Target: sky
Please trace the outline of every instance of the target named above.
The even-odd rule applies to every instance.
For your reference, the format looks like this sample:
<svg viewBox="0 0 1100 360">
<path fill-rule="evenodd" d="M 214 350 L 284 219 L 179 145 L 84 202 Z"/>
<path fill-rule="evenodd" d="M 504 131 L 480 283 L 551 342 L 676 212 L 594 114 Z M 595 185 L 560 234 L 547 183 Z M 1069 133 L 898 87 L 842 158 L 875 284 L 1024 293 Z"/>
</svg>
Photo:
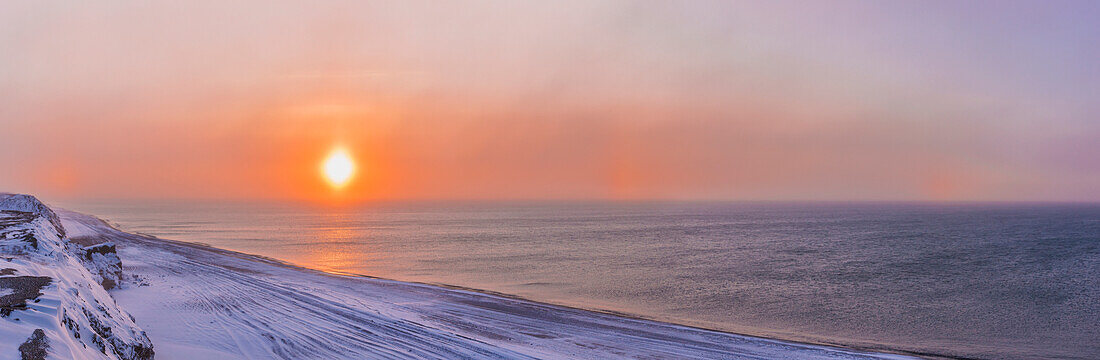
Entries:
<svg viewBox="0 0 1100 360">
<path fill-rule="evenodd" d="M 1100 2 L 1090 1 L 405 1 L 116 1 L 82 2 L 13 0 L 0 2 L 0 191 L 30 193 L 51 199 L 107 198 L 330 199 L 593 199 L 931 201 L 1100 201 L 1100 20 Z M 350 185 L 335 190 L 320 177 L 320 162 L 336 147 L 346 148 L 359 166 Z"/>
</svg>

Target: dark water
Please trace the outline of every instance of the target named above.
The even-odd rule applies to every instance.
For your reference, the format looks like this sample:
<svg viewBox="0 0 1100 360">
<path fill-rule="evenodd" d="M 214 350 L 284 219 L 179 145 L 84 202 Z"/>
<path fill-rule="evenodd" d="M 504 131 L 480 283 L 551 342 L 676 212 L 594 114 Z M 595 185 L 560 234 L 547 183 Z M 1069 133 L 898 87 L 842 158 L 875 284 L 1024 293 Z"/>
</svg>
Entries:
<svg viewBox="0 0 1100 360">
<path fill-rule="evenodd" d="M 565 305 L 619 311 L 674 322 L 778 338 L 964 357 L 1022 359 L 1039 358 L 1100 359 L 1100 205 L 1010 204 L 935 205 L 927 204 L 582 203 L 396 203 L 334 208 L 297 204 L 190 202 L 83 202 L 58 205 L 102 216 L 129 230 L 268 256 L 319 269 L 484 289 Z"/>
</svg>

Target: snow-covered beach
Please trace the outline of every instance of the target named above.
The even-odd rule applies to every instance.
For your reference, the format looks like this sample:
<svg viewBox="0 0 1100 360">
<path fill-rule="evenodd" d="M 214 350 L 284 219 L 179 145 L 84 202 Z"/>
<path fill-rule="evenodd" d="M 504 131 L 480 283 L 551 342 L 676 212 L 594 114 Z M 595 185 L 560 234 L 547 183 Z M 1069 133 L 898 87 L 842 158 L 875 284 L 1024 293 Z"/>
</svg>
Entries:
<svg viewBox="0 0 1100 360">
<path fill-rule="evenodd" d="M 121 232 L 93 216 L 58 210 L 65 232 L 59 240 L 77 239 L 84 244 L 115 244 L 124 269 L 118 285 L 110 293 L 120 312 L 128 312 L 141 330 L 148 334 L 158 359 L 174 359 L 437 358 L 661 358 L 830 359 L 909 358 L 904 356 L 758 338 L 551 305 L 473 291 L 363 277 L 323 273 L 256 256 L 199 245 Z M 25 330 L 28 334 L 6 337 L 0 358 L 16 357 L 15 348 L 31 335 L 32 326 L 10 327 L 11 317 L 3 318 L 5 330 Z M 74 354 L 55 352 L 50 358 L 81 358 L 93 353 L 68 350 Z M 46 337 L 51 340 L 69 335 L 55 330 Z M 126 358 L 105 352 L 107 358 Z M 48 222 L 39 221 L 37 232 Z"/>
</svg>

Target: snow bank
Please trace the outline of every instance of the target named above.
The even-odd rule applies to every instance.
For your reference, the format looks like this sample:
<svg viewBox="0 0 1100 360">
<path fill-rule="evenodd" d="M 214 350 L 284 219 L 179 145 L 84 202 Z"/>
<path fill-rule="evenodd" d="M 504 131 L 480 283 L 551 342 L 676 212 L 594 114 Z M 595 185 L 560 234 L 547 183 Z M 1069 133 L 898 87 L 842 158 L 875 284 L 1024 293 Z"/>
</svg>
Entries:
<svg viewBox="0 0 1100 360">
<path fill-rule="evenodd" d="M 113 287 L 121 278 L 121 263 L 112 244 L 106 243 L 83 245 L 69 241 L 58 215 L 31 195 L 0 194 L 0 295 L 0 326 L 0 359 L 39 358 L 106 359 L 152 359 L 154 354 L 151 341 L 130 315 L 120 308 L 104 287 Z"/>
</svg>

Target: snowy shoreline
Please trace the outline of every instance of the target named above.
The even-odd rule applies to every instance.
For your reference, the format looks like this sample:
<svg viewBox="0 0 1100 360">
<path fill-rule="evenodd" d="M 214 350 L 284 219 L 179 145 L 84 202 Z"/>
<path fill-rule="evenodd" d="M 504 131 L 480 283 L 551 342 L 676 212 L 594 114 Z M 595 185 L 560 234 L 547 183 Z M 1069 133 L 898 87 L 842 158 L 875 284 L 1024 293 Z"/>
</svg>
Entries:
<svg viewBox="0 0 1100 360">
<path fill-rule="evenodd" d="M 910 357 L 752 337 L 546 304 L 470 290 L 404 282 L 353 275 L 337 275 L 296 266 L 282 261 L 200 245 L 120 232 L 95 217 L 62 210 L 61 216 L 66 227 L 117 243 L 127 273 L 137 279 L 138 284 L 113 292 L 118 302 L 138 319 L 138 323 L 148 332 L 161 358 L 301 358 L 325 354 L 324 358 L 601 358 L 620 357 L 643 358 L 786 358 L 821 359 L 906 358 Z M 286 311 L 273 314 L 265 310 L 280 307 Z"/>
<path fill-rule="evenodd" d="M 206 246 L 122 232 L 93 216 L 62 210 L 57 212 L 70 237 L 115 244 L 124 269 L 119 286 L 109 293 L 121 308 L 130 314 L 152 342 L 158 359 L 357 358 L 419 359 L 424 358 L 573 358 L 878 359 L 907 359 L 913 357 L 747 336 L 535 302 L 509 296 L 458 288 L 404 282 L 353 275 L 338 275 L 299 267 L 281 261 Z"/>
</svg>

